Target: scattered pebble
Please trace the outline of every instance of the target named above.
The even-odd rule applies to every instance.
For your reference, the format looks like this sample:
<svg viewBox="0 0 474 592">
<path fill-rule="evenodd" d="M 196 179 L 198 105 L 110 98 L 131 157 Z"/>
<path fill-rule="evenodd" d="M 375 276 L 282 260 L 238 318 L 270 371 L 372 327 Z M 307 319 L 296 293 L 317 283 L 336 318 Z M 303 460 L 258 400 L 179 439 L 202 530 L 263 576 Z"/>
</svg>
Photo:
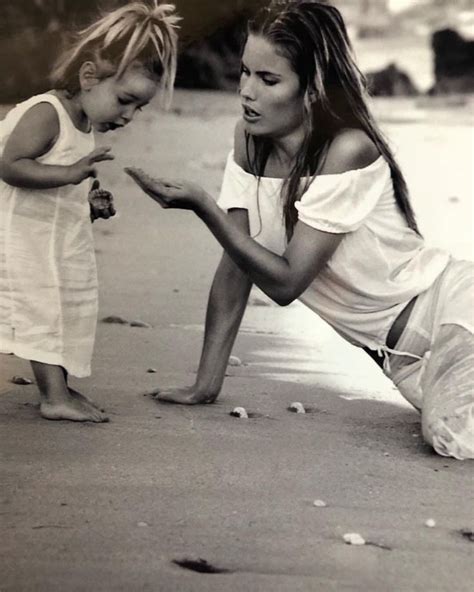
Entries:
<svg viewBox="0 0 474 592">
<path fill-rule="evenodd" d="M 315 499 L 313 503 L 313 506 L 318 507 L 325 507 L 328 505 L 324 501 L 320 499 Z"/>
<path fill-rule="evenodd" d="M 237 366 L 242 366 L 242 361 L 236 356 L 231 355 L 229 358 L 228 365 L 230 366 L 239 367 Z"/>
<path fill-rule="evenodd" d="M 302 403 L 298 402 L 294 402 L 289 405 L 288 410 L 295 413 L 303 414 L 307 413 Z"/>
<path fill-rule="evenodd" d="M 154 368 L 149 368 L 148 370 L 147 368 L 147 373 L 157 373 L 157 370 Z"/>
<path fill-rule="evenodd" d="M 237 407 L 229 414 L 232 416 L 240 418 L 248 418 L 248 415 L 246 410 L 242 407 Z"/>
<path fill-rule="evenodd" d="M 129 323 L 127 320 L 119 316 L 113 315 L 109 315 L 111 316 L 104 317 L 101 322 L 111 324 L 120 324 L 124 325 Z"/>
<path fill-rule="evenodd" d="M 474 542 L 474 530 L 470 528 L 464 528 L 459 531 L 462 536 L 471 542 Z"/>
<path fill-rule="evenodd" d="M 360 534 L 356 533 L 347 533 L 343 535 L 343 537 L 344 541 L 348 544 L 353 545 L 365 545 L 365 542 L 366 543 L 364 539 Z"/>
<path fill-rule="evenodd" d="M 389 456 L 391 455 L 387 452 L 384 452 L 384 456 L 388 457 Z"/>
<path fill-rule="evenodd" d="M 250 299 L 249 304 L 252 306 L 271 306 L 271 302 L 270 302 L 258 297 L 253 297 L 255 298 Z"/>
<path fill-rule="evenodd" d="M 27 378 L 19 376 L 14 376 L 11 380 L 12 383 L 18 385 L 29 385 L 33 384 L 33 381 Z"/>
<path fill-rule="evenodd" d="M 147 328 L 152 328 L 152 325 L 148 323 L 144 322 L 140 320 L 135 320 L 130 322 L 130 326 L 132 327 Z"/>
<path fill-rule="evenodd" d="M 425 521 L 425 526 L 429 528 L 434 528 L 436 525 L 436 521 L 434 519 L 430 518 Z"/>
<path fill-rule="evenodd" d="M 138 522 L 137 525 L 139 527 L 147 527 L 148 525 L 148 523 L 141 521 L 142 522 Z"/>
</svg>

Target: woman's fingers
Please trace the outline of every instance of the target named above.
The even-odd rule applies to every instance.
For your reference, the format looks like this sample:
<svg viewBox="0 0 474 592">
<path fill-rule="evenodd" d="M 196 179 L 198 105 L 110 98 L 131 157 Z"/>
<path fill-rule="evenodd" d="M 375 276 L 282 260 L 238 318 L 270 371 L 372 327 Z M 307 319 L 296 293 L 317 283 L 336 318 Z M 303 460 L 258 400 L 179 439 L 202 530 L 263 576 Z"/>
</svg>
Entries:
<svg viewBox="0 0 474 592">
<path fill-rule="evenodd" d="M 166 192 L 164 186 L 163 186 L 140 169 L 128 167 L 123 170 L 138 184 L 141 189 L 156 201 L 163 207 L 168 207 L 165 197 Z"/>
</svg>

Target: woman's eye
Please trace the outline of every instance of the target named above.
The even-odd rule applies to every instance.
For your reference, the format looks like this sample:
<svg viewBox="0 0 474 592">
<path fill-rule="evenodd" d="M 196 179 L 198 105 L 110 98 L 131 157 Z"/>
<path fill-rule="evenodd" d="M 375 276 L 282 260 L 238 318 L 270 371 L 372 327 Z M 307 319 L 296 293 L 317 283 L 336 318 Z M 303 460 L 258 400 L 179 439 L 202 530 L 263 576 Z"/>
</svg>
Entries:
<svg viewBox="0 0 474 592">
<path fill-rule="evenodd" d="M 264 78 L 266 77 L 262 78 L 263 81 L 266 86 L 274 86 L 278 81 L 274 79 Z"/>
<path fill-rule="evenodd" d="M 118 97 L 118 102 L 122 105 L 127 105 L 131 102 L 126 99 L 124 99 L 120 97 Z"/>
</svg>

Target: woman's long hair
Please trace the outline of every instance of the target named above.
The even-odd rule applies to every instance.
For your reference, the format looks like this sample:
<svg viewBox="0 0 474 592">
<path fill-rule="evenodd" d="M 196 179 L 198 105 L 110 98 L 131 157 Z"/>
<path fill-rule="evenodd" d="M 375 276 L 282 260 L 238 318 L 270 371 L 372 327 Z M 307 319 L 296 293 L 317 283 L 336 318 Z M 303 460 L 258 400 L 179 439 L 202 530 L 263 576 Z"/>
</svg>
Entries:
<svg viewBox="0 0 474 592">
<path fill-rule="evenodd" d="M 363 130 L 376 146 L 390 167 L 396 202 L 409 227 L 419 234 L 415 216 L 409 200 L 406 182 L 392 152 L 378 127 L 367 106 L 365 80 L 355 62 L 352 49 L 343 19 L 336 8 L 322 1 L 300 0 L 274 0 L 269 6 L 263 9 L 249 22 L 248 33 L 264 37 L 278 48 L 290 62 L 299 79 L 304 102 L 306 131 L 304 140 L 296 156 L 294 165 L 282 188 L 283 210 L 287 239 L 291 238 L 297 219 L 297 211 L 294 205 L 301 197 L 321 169 L 330 144 L 339 130 L 350 127 Z M 247 154 L 252 172 L 259 178 L 264 174 L 266 163 L 272 149 L 271 139 L 246 134 Z"/>
</svg>

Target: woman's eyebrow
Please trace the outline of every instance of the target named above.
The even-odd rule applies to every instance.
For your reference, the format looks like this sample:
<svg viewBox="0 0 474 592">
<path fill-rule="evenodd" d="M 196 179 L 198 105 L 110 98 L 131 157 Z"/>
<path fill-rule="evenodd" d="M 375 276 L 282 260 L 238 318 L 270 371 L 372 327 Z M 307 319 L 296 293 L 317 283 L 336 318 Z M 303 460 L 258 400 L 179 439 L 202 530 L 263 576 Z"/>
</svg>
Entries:
<svg viewBox="0 0 474 592">
<path fill-rule="evenodd" d="M 280 79 L 281 75 L 277 73 L 271 71 L 263 70 L 257 70 L 256 73 L 257 74 L 261 76 L 272 76 Z M 242 67 L 248 69 L 246 70 L 250 70 L 243 60 L 241 60 L 241 65 Z"/>
</svg>

